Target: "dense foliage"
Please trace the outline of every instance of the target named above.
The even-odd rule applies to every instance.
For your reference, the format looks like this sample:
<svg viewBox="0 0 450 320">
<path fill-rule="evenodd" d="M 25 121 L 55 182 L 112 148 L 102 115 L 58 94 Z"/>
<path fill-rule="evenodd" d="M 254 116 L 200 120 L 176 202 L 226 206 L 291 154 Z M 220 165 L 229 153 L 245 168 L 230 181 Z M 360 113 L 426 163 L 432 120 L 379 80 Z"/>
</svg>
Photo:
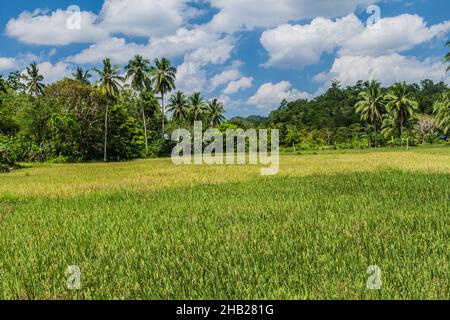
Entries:
<svg viewBox="0 0 450 320">
<path fill-rule="evenodd" d="M 224 106 L 218 99 L 204 100 L 199 92 L 189 97 L 178 91 L 170 98 L 168 106 L 163 105 L 164 97 L 175 89 L 176 70 L 168 59 L 155 60 L 153 67 L 149 61 L 140 56 L 135 56 L 125 68 L 126 77 L 122 77 L 123 72 L 119 67 L 112 64 L 110 59 L 104 59 L 102 67 L 91 70 L 98 75 L 99 80 L 93 84 L 88 80 L 92 77 L 90 71 L 77 68 L 71 80 L 67 78 L 49 85 L 44 84 L 44 77 L 40 74 L 38 66 L 34 63 L 22 73 L 18 72 L 10 73 L 7 79 L 0 78 L 0 170 L 6 171 L 13 167 L 16 161 L 28 162 L 33 161 L 68 162 L 103 161 L 118 161 L 144 157 L 155 157 L 170 154 L 172 144 L 164 134 L 167 124 L 172 128 L 181 125 L 191 125 L 194 120 L 204 120 L 214 126 L 220 125 L 224 119 Z M 168 122 L 165 110 L 166 106 L 175 116 Z"/>
<path fill-rule="evenodd" d="M 398 83 L 384 89 L 377 81 L 367 82 L 360 81 L 353 86 L 342 88 L 338 82 L 333 82 L 332 86 L 323 94 L 312 100 L 299 100 L 291 102 L 283 101 L 278 109 L 272 112 L 268 118 L 253 116 L 246 118 L 239 117 L 231 119 L 231 123 L 244 128 L 256 127 L 265 128 L 276 128 L 280 130 L 280 138 L 283 146 L 299 149 L 354 148 L 362 148 L 384 146 L 403 146 L 424 143 L 438 143 L 445 140 L 450 128 L 450 88 L 443 82 L 436 83 L 430 80 L 425 80 L 418 84 Z"/>
</svg>

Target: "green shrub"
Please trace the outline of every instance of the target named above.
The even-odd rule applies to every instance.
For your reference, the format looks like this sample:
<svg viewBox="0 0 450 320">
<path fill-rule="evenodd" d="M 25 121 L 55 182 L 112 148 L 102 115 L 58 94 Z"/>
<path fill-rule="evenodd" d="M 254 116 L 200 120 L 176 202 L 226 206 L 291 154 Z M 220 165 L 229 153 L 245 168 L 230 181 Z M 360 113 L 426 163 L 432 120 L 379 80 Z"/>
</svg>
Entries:
<svg viewBox="0 0 450 320">
<path fill-rule="evenodd" d="M 15 167 L 16 157 L 16 156 L 13 151 L 8 144 L 0 142 L 0 172 L 7 172 L 11 170 Z"/>
</svg>

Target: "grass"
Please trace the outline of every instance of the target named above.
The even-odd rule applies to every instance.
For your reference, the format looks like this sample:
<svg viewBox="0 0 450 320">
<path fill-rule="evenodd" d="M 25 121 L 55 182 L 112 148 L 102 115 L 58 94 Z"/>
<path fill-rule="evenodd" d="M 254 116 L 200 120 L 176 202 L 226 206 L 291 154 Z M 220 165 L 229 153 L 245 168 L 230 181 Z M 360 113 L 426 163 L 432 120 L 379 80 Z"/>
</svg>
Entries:
<svg viewBox="0 0 450 320">
<path fill-rule="evenodd" d="M 169 159 L 135 161 L 130 163 L 62 165 L 37 165 L 0 176 L 0 299 L 450 299 L 450 151 L 444 148 L 360 153 L 330 153 L 281 157 L 281 173 L 274 177 L 261 177 L 258 166 L 173 166 Z M 65 271 L 69 265 L 79 265 L 82 272 L 82 290 L 67 290 Z M 378 265 L 382 271 L 382 290 L 366 290 L 368 265 Z"/>
</svg>

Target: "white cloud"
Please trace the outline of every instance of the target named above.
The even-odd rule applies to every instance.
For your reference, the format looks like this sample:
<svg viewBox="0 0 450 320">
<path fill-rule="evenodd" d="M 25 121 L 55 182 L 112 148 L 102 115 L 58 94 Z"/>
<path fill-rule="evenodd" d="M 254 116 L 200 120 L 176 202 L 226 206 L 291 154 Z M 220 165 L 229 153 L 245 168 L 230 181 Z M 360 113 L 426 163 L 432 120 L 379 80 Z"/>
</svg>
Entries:
<svg viewBox="0 0 450 320">
<path fill-rule="evenodd" d="M 217 39 L 211 38 L 209 43 L 204 43 L 197 49 L 189 53 L 187 59 L 199 62 L 205 64 L 222 64 L 229 60 L 231 57 L 232 50 L 234 49 L 234 38 L 230 37 L 226 37 L 222 39 Z"/>
<path fill-rule="evenodd" d="M 416 15 L 410 15 L 406 14 L 390 18 L 381 19 L 377 26 L 370 28 L 366 28 L 363 23 L 352 13 L 345 17 L 334 21 L 329 19 L 317 18 L 307 25 L 294 25 L 286 24 L 264 32 L 261 37 L 261 42 L 269 55 L 269 59 L 265 66 L 272 66 L 301 69 L 306 66 L 319 62 L 323 53 L 330 53 L 339 48 L 338 55 L 382 55 L 404 51 L 444 34 L 450 30 L 450 21 L 428 27 L 422 18 Z"/>
<path fill-rule="evenodd" d="M 231 81 L 228 85 L 224 90 L 223 93 L 226 95 L 230 95 L 234 94 L 243 89 L 247 89 L 252 87 L 253 79 L 252 77 L 243 77 L 240 79 L 235 81 Z"/>
<path fill-rule="evenodd" d="M 77 17 L 78 13 L 71 12 L 67 10 L 59 9 L 49 13 L 43 10 L 38 10 L 31 12 L 24 11 L 16 18 L 10 19 L 7 24 L 6 31 L 8 35 L 28 44 L 49 45 L 66 45 L 74 43 L 95 43 L 107 39 L 113 35 L 118 34 L 133 36 L 158 37 L 169 35 L 174 33 L 191 17 L 196 15 L 199 10 L 189 6 L 187 0 L 105 0 L 99 15 L 84 10 L 79 13 L 81 28 L 73 29 L 67 27 L 67 21 L 72 17 Z"/>
<path fill-rule="evenodd" d="M 155 38 L 146 44 L 139 44 L 132 42 L 128 42 L 123 38 L 113 38 L 94 44 L 77 54 L 67 59 L 69 61 L 82 64 L 90 63 L 94 64 L 102 61 L 105 57 L 109 57 L 117 63 L 127 63 L 134 55 L 139 54 L 149 57 L 159 57 L 163 56 L 171 58 L 189 53 L 188 60 L 200 62 L 204 64 L 211 63 L 217 64 L 222 63 L 229 59 L 234 45 L 234 39 L 230 37 L 220 38 L 216 34 L 212 34 L 200 29 L 189 30 L 185 28 L 181 28 L 175 34 L 159 38 Z"/>
<path fill-rule="evenodd" d="M 223 103 L 226 111 L 226 113 L 230 111 L 236 111 L 243 108 L 243 107 L 247 106 L 245 102 L 243 102 L 240 100 L 235 100 L 226 95 L 220 95 L 218 99 L 220 101 Z"/>
<path fill-rule="evenodd" d="M 73 71 L 70 66 L 70 65 L 63 62 L 58 62 L 55 64 L 53 64 L 49 62 L 43 62 L 38 64 L 38 67 L 40 72 L 44 77 L 44 83 L 52 83 L 60 80 L 66 77 L 69 77 L 73 72 Z"/>
<path fill-rule="evenodd" d="M 181 26 L 184 21 L 184 13 L 188 8 L 186 4 L 187 0 L 166 0 L 162 1 L 158 0 L 106 0 L 100 13 L 101 26 L 105 29 L 112 33 L 117 33 L 135 36 L 146 36 L 150 37 L 168 35 L 174 33 Z"/>
<path fill-rule="evenodd" d="M 384 55 L 397 52 L 408 50 L 420 44 L 430 40 L 438 36 L 443 35 L 450 30 L 450 21 L 428 27 L 423 18 L 417 15 L 404 14 L 395 17 L 380 19 L 379 24 L 374 27 L 357 30 L 354 35 L 342 43 L 340 54 L 345 55 L 351 54 L 354 55 L 369 54 L 373 55 L 380 54 Z"/>
<path fill-rule="evenodd" d="M 261 109 L 265 109 L 269 110 L 274 108 L 279 105 L 282 100 L 285 99 L 289 101 L 300 99 L 307 99 L 312 98 L 310 94 L 306 92 L 301 92 L 295 89 L 293 89 L 291 83 L 287 81 L 281 81 L 281 82 L 274 84 L 270 82 L 262 85 L 258 90 L 255 95 L 251 97 L 248 101 L 248 103 L 256 106 Z"/>
<path fill-rule="evenodd" d="M 420 81 L 424 79 L 429 79 L 437 81 L 443 80 L 449 83 L 449 78 L 445 72 L 446 68 L 440 59 L 435 59 L 429 58 L 422 61 L 412 57 L 406 57 L 396 53 L 380 56 L 366 56 L 362 55 L 354 56 L 343 56 L 336 59 L 332 67 L 330 72 L 317 75 L 314 79 L 319 82 L 324 82 L 333 79 L 337 79 L 344 85 L 353 85 L 359 80 L 377 80 L 386 86 L 399 82 L 405 81 L 411 83 Z"/>
<path fill-rule="evenodd" d="M 235 68 L 225 70 L 218 74 L 212 77 L 210 81 L 210 91 L 213 91 L 220 86 L 224 85 L 239 78 L 241 74 L 239 70 Z"/>
<path fill-rule="evenodd" d="M 13 69 L 17 67 L 17 62 L 15 58 L 1 57 L 0 58 L 0 71 L 12 70 Z"/>
<path fill-rule="evenodd" d="M 202 69 L 202 65 L 200 63 L 191 61 L 186 61 L 177 67 L 177 75 L 176 84 L 177 90 L 181 90 L 188 94 L 190 94 L 197 91 L 201 92 L 205 89 L 207 82 L 206 72 Z"/>
<path fill-rule="evenodd" d="M 135 55 L 138 54 L 144 54 L 146 50 L 145 45 L 141 45 L 133 43 L 127 43 L 124 38 L 113 38 L 108 40 L 97 43 L 92 45 L 88 48 L 73 56 L 67 58 L 67 61 L 73 62 L 81 64 L 87 64 L 91 63 L 93 64 L 101 62 L 105 57 L 111 58 L 114 63 L 125 63 Z"/>
<path fill-rule="evenodd" d="M 343 18 L 335 21 L 323 18 L 316 18 L 310 24 L 304 25 L 293 25 L 285 24 L 274 29 L 265 31 L 261 37 L 261 43 L 268 52 L 270 57 L 265 66 L 274 66 L 290 68 L 301 68 L 318 62 L 323 52 L 330 52 L 343 41 L 362 28 L 362 24 L 353 13 Z"/>
<path fill-rule="evenodd" d="M 339 1 L 329 0 L 325 1 L 309 0 L 248 0 L 244 1 L 240 0 L 210 0 L 212 6 L 221 10 L 213 18 L 209 25 L 212 30 L 231 33 L 242 30 L 249 30 L 259 27 L 271 27 L 291 21 L 296 21 L 307 18 L 311 18 L 319 16 L 326 17 L 336 17 L 341 16 L 353 11 L 360 5 L 365 5 L 379 1 L 359 0 L 353 0 Z"/>
<path fill-rule="evenodd" d="M 27 12 L 21 13 L 18 18 L 9 20 L 6 27 L 6 33 L 11 37 L 17 38 L 18 40 L 29 44 L 48 45 L 67 45 L 73 43 L 87 43 L 99 41 L 108 37 L 109 33 L 95 23 L 97 16 L 90 12 L 81 12 L 81 29 L 72 29 L 67 28 L 67 22 L 71 14 L 63 10 L 57 10 L 48 15 L 38 11 L 33 13 Z"/>
</svg>

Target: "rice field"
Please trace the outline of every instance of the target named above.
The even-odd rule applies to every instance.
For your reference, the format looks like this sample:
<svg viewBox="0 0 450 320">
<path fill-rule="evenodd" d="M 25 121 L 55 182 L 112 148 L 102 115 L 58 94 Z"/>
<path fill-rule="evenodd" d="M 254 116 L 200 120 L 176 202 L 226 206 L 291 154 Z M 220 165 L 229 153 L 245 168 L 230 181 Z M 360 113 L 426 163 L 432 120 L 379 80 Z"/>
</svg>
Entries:
<svg viewBox="0 0 450 320">
<path fill-rule="evenodd" d="M 279 175 L 270 177 L 260 176 L 260 166 L 175 166 L 169 159 L 143 160 L 125 163 L 93 164 L 34 165 L 0 176 L 0 299 L 450 299 L 450 149 L 446 147 L 406 150 L 282 155 Z M 81 272 L 80 290 L 67 287 L 68 266 L 78 266 Z M 368 266 L 377 266 L 381 273 L 379 290 L 368 290 Z"/>
</svg>

